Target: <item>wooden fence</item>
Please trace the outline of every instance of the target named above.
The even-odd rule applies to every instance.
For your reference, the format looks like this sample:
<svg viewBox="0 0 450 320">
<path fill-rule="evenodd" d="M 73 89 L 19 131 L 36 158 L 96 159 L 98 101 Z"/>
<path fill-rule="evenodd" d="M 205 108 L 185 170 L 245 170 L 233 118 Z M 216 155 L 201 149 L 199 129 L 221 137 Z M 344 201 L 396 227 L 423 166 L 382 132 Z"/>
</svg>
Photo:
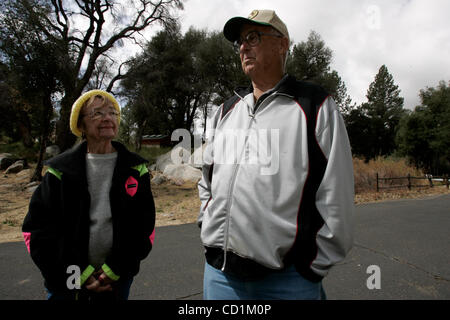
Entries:
<svg viewBox="0 0 450 320">
<path fill-rule="evenodd" d="M 378 193 L 382 189 L 387 189 L 402 188 L 406 187 L 410 190 L 416 187 L 433 187 L 434 185 L 433 181 L 438 182 L 442 182 L 443 185 L 446 185 L 447 189 L 449 189 L 449 179 L 448 175 L 433 177 L 435 176 L 428 175 L 424 177 L 414 177 L 409 174 L 405 177 L 401 177 L 381 178 L 379 176 L 376 172 L 376 189 Z M 389 181 L 400 181 L 402 180 L 407 183 L 385 186 L 380 186 L 380 182 Z M 413 183 L 414 180 L 428 180 L 428 184 L 422 184 L 418 185 Z"/>
</svg>

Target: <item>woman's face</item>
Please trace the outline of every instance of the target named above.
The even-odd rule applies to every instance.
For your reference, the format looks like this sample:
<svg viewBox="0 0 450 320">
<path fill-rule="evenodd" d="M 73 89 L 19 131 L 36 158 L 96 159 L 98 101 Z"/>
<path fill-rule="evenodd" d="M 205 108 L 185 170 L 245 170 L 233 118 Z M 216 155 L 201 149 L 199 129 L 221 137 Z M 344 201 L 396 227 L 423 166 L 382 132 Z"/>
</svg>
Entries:
<svg viewBox="0 0 450 320">
<path fill-rule="evenodd" d="M 117 135 L 118 131 L 118 114 L 112 103 L 106 99 L 104 103 L 101 98 L 96 97 L 90 105 L 82 108 L 81 113 L 83 117 L 81 124 L 81 130 L 85 135 L 88 142 L 105 141 L 114 139 Z"/>
</svg>

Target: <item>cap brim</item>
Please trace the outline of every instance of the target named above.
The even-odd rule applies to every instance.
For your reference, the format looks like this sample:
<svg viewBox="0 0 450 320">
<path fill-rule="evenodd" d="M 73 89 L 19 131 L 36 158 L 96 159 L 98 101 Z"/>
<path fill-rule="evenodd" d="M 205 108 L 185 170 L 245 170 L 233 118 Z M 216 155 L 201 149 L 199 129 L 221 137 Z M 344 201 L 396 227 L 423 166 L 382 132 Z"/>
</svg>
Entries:
<svg viewBox="0 0 450 320">
<path fill-rule="evenodd" d="M 227 22 L 224 27 L 223 32 L 224 35 L 226 39 L 232 42 L 236 41 L 240 36 L 241 29 L 244 24 L 251 24 L 256 25 L 271 26 L 270 24 L 256 21 L 241 17 L 234 17 L 227 21 Z"/>
</svg>

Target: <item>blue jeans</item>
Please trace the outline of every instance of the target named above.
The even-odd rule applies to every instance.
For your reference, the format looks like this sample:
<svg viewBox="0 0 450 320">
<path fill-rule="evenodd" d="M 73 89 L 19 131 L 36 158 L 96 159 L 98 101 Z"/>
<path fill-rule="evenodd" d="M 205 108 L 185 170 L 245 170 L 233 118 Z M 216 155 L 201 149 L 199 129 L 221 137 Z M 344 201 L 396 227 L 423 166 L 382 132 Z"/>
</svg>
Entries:
<svg viewBox="0 0 450 320">
<path fill-rule="evenodd" d="M 303 278 L 296 270 L 294 266 L 290 266 L 284 271 L 272 273 L 260 280 L 243 281 L 233 276 L 227 274 L 205 263 L 204 282 L 204 299 L 207 300 L 300 300 L 325 300 L 326 298 L 321 282 L 315 283 Z"/>
<path fill-rule="evenodd" d="M 70 300 L 93 301 L 121 301 L 128 300 L 129 295 L 131 286 L 133 281 L 133 278 L 129 279 L 120 279 L 115 283 L 113 285 L 113 292 L 96 293 L 88 290 L 84 288 L 80 290 L 52 291 L 47 289 L 47 300 Z"/>
</svg>

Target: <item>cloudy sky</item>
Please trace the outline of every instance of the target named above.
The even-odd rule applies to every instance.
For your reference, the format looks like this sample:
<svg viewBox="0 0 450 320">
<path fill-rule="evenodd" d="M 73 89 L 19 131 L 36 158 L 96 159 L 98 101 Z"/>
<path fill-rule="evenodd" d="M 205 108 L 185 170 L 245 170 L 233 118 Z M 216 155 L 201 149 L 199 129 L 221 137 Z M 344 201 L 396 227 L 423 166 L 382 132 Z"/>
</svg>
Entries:
<svg viewBox="0 0 450 320">
<path fill-rule="evenodd" d="M 186 0 L 184 11 L 179 13 L 183 31 L 187 31 L 190 26 L 211 31 L 221 30 L 228 19 L 235 16 L 247 16 L 254 9 L 273 9 L 286 24 L 294 44 L 306 40 L 311 30 L 318 32 L 333 53 L 332 69 L 336 70 L 345 82 L 353 101 L 359 104 L 366 101 L 366 93 L 381 65 L 385 64 L 401 90 L 401 94 L 405 99 L 405 107 L 411 109 L 420 103 L 418 95 L 420 89 L 437 86 L 440 80 L 450 81 L 450 0 L 371 0 L 315 0 Z"/>
</svg>

